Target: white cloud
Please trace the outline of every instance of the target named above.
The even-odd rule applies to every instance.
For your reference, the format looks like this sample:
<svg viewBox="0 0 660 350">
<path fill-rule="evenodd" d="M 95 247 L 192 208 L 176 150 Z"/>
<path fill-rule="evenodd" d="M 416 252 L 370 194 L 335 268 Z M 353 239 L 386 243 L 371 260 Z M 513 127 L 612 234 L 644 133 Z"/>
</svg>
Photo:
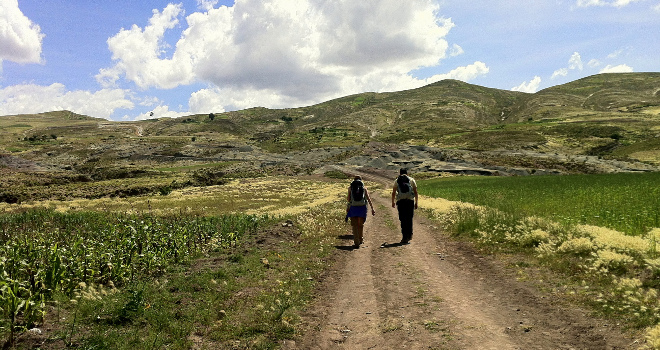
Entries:
<svg viewBox="0 0 660 350">
<path fill-rule="evenodd" d="M 142 96 L 140 97 L 135 97 L 134 96 L 133 101 L 140 106 L 150 107 L 162 104 L 160 100 L 156 97 L 150 96 Z"/>
<path fill-rule="evenodd" d="M 115 87 L 117 82 L 120 78 L 122 71 L 118 66 L 116 66 L 109 68 L 100 68 L 99 73 L 95 77 L 97 81 L 102 87 L 107 88 Z"/>
<path fill-rule="evenodd" d="M 529 93 L 533 93 L 537 91 L 539 87 L 541 82 L 541 78 L 539 76 L 535 76 L 532 80 L 528 82 L 524 82 L 517 86 L 511 89 L 513 91 L 517 91 Z"/>
<path fill-rule="evenodd" d="M 610 59 L 615 59 L 620 56 L 623 52 L 624 50 L 622 49 L 620 49 L 607 55 L 607 58 Z"/>
<path fill-rule="evenodd" d="M 143 113 L 133 119 L 136 120 L 143 120 L 159 118 L 176 118 L 184 116 L 191 114 L 187 112 L 177 112 L 169 110 L 169 106 L 165 105 L 161 105 L 156 107 L 149 112 Z M 122 119 L 130 119 L 132 118 L 127 116 Z"/>
<path fill-rule="evenodd" d="M 191 112 L 196 114 L 201 113 L 210 113 L 214 112 L 221 113 L 226 111 L 225 107 L 232 104 L 228 98 L 229 94 L 228 93 L 224 93 L 219 89 L 203 89 L 191 94 L 189 101 L 189 108 Z"/>
<path fill-rule="evenodd" d="M 312 104 L 315 101 L 305 101 L 295 98 L 284 96 L 273 90 L 234 89 L 228 88 L 221 89 L 216 88 L 214 89 L 203 89 L 192 94 L 189 103 L 191 113 L 220 113 L 226 110 L 238 110 L 258 106 L 268 106 L 275 108 L 293 107 Z"/>
<path fill-rule="evenodd" d="M 583 64 L 581 59 L 581 55 L 577 52 L 574 52 L 570 59 L 569 60 L 569 64 L 568 68 L 570 69 L 574 69 L 583 70 Z"/>
<path fill-rule="evenodd" d="M 577 0 L 577 6 L 580 7 L 601 6 L 622 7 L 628 6 L 632 3 L 646 0 Z"/>
<path fill-rule="evenodd" d="M 625 64 L 621 64 L 616 66 L 608 65 L 599 72 L 600 73 L 628 73 L 633 72 L 633 68 Z"/>
<path fill-rule="evenodd" d="M 567 76 L 569 71 L 568 68 L 562 68 L 557 70 L 552 74 L 551 79 L 555 79 L 555 78 L 560 76 L 565 77 Z"/>
<path fill-rule="evenodd" d="M 427 84 L 446 79 L 454 79 L 463 81 L 468 82 L 480 76 L 485 75 L 489 72 L 489 69 L 485 63 L 478 61 L 470 65 L 456 68 L 448 73 L 433 76 L 424 80 Z"/>
<path fill-rule="evenodd" d="M 146 88 L 154 86 L 166 89 L 189 83 L 193 81 L 192 68 L 192 56 L 187 52 L 176 49 L 172 58 L 162 58 L 167 45 L 163 40 L 165 31 L 176 27 L 179 23 L 178 17 L 184 12 L 181 4 L 177 5 L 170 4 L 161 12 L 154 10 L 148 26 L 143 29 L 135 25 L 128 29 L 123 29 L 117 34 L 108 40 L 108 45 L 113 54 L 112 58 L 118 61 L 116 65 L 110 68 L 100 70 L 96 78 L 105 87 L 111 87 L 122 75 L 142 88 Z"/>
<path fill-rule="evenodd" d="M 599 5 L 602 1 L 600 0 L 577 0 L 577 3 L 576 3 L 578 7 L 582 7 L 595 6 Z"/>
<path fill-rule="evenodd" d="M 128 30 L 124 29 L 107 41 L 116 65 L 101 70 L 96 78 L 108 88 L 124 78 L 143 88 L 154 87 L 167 89 L 196 82 L 210 83 L 214 86 L 191 97 L 191 110 L 209 105 L 217 110 L 226 106 L 242 106 L 253 103 L 273 107 L 282 103 L 305 104 L 356 92 L 385 90 L 396 83 L 424 85 L 425 80 L 410 79 L 409 72 L 420 68 L 436 66 L 445 57 L 462 53 L 460 46 L 455 45 L 450 49 L 445 37 L 454 25 L 451 20 L 438 17 L 438 4 L 432 0 L 363 0 L 338 0 L 330 3 L 308 0 L 239 0 L 231 7 L 210 8 L 211 1 L 197 1 L 208 12 L 194 12 L 185 18 L 187 24 L 170 57 L 163 57 L 164 32 L 177 26 L 183 11 L 180 5 L 169 5 L 161 12 L 155 10 L 148 26 L 141 28 L 135 25 Z M 464 77 L 474 76 L 474 71 L 483 74 L 483 67 L 459 69 Z M 200 101 L 203 94 L 222 95 L 211 103 Z M 393 88 L 398 91 L 405 86 Z"/>
<path fill-rule="evenodd" d="M 214 8 L 214 6 L 220 1 L 218 0 L 196 0 L 199 8 L 205 11 L 208 11 Z"/>
<path fill-rule="evenodd" d="M 0 3 L 0 65 L 3 60 L 7 60 L 19 63 L 41 63 L 42 40 L 44 36 L 41 32 L 40 27 L 32 22 L 19 10 L 18 0 L 2 0 Z"/>
<path fill-rule="evenodd" d="M 452 57 L 458 56 L 464 53 L 464 51 L 462 47 L 454 43 L 450 49 L 449 55 Z"/>
<path fill-rule="evenodd" d="M 0 89 L 0 115 L 41 113 L 49 111 L 68 110 L 81 114 L 108 119 L 115 110 L 121 108 L 133 108 L 134 103 L 127 98 L 127 91 L 119 89 L 105 89 L 94 92 L 82 91 L 67 91 L 64 85 L 57 83 L 48 86 L 32 85 L 17 85 Z"/>
<path fill-rule="evenodd" d="M 602 63 L 598 60 L 596 59 L 592 59 L 586 64 L 591 68 L 596 68 L 600 66 L 601 64 Z"/>
<path fill-rule="evenodd" d="M 200 90 L 192 94 L 189 103 L 190 113 L 199 113 L 222 112 L 229 110 L 241 109 L 258 106 L 266 106 L 274 108 L 296 107 L 314 104 L 320 102 L 312 99 L 305 100 L 294 96 L 286 96 L 273 89 L 251 89 L 212 88 Z M 433 83 L 445 79 L 454 79 L 467 82 L 488 73 L 489 69 L 485 63 L 478 61 L 470 65 L 454 69 L 448 73 L 435 75 L 425 79 L 418 79 L 409 75 L 401 76 L 378 71 L 359 77 L 354 77 L 342 80 L 341 94 L 329 95 L 327 99 L 366 91 L 383 92 L 410 89 Z M 373 85 L 378 85 L 379 89 L 373 89 Z"/>
<path fill-rule="evenodd" d="M 574 52 L 571 56 L 568 61 L 568 67 L 558 69 L 553 72 L 551 79 L 554 79 L 558 77 L 565 77 L 569 74 L 569 70 L 583 70 L 583 64 L 580 53 Z"/>
</svg>

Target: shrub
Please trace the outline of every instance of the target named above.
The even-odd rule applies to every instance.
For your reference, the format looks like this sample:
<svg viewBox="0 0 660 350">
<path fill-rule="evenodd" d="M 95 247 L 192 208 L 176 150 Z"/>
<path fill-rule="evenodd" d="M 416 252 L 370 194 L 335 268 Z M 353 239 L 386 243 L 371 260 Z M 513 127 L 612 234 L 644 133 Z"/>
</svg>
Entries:
<svg viewBox="0 0 660 350">
<path fill-rule="evenodd" d="M 325 176 L 329 178 L 340 179 L 348 179 L 350 176 L 341 171 L 337 170 L 332 170 L 324 173 L 324 177 Z"/>
<path fill-rule="evenodd" d="M 647 332 L 646 337 L 646 349 L 652 350 L 656 350 L 660 349 L 660 324 L 650 328 Z"/>
<path fill-rule="evenodd" d="M 173 190 L 171 186 L 161 186 L 159 190 L 160 195 L 165 196 L 169 195 L 172 191 Z"/>
<path fill-rule="evenodd" d="M 0 192 L 0 202 L 4 202 L 6 203 L 13 204 L 20 203 L 21 201 L 21 197 L 20 195 L 8 192 Z"/>
<path fill-rule="evenodd" d="M 577 226 L 579 231 L 586 236 L 592 237 L 594 244 L 600 248 L 606 249 L 607 248 L 626 253 L 638 256 L 647 253 L 650 247 L 649 241 L 641 237 L 631 236 L 625 234 L 611 229 L 587 225 Z"/>
<path fill-rule="evenodd" d="M 625 254 L 618 253 L 615 251 L 607 249 L 599 250 L 593 254 L 594 258 L 592 264 L 594 269 L 605 269 L 608 271 L 620 274 L 627 272 L 630 267 L 634 263 L 634 259 L 630 256 Z"/>
<path fill-rule="evenodd" d="M 584 237 L 579 237 L 567 240 L 561 243 L 557 249 L 557 253 L 573 254 L 571 255 L 582 256 L 587 255 L 593 252 L 596 248 L 590 238 Z"/>
</svg>

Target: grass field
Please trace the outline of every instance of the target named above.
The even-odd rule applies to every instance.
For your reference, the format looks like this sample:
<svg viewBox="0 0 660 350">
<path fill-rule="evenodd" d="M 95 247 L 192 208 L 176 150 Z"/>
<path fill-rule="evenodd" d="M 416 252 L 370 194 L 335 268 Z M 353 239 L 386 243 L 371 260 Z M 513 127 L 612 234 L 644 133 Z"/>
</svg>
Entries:
<svg viewBox="0 0 660 350">
<path fill-rule="evenodd" d="M 439 178 L 420 182 L 420 194 L 491 207 L 509 213 L 523 216 L 541 216 L 561 223 L 574 224 L 586 224 L 606 227 L 634 235 L 645 233 L 651 228 L 660 227 L 660 173 L 651 173 L 633 174 L 624 173 L 618 174 L 555 176 L 505 177 L 463 177 Z"/>
<path fill-rule="evenodd" d="M 660 286 L 660 230 L 659 226 L 660 198 L 658 188 L 660 173 L 597 175 L 493 178 L 487 177 L 459 177 L 418 181 L 420 192 L 425 195 L 420 205 L 427 208 L 450 234 L 469 238 L 486 251 L 517 256 L 514 267 L 538 265 L 548 267 L 564 276 L 557 284 L 546 287 L 569 298 L 591 306 L 601 315 L 639 327 L 650 327 L 649 338 L 651 343 L 660 342 L 660 302 L 658 298 Z"/>
</svg>

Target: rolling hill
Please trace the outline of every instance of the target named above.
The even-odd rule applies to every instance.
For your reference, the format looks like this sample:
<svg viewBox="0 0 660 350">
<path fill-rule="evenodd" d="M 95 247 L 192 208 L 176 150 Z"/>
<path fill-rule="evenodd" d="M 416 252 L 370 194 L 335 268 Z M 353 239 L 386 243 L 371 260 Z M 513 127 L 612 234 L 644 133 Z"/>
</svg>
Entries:
<svg viewBox="0 0 660 350">
<path fill-rule="evenodd" d="M 64 111 L 0 117 L 0 171 L 7 174 L 29 173 L 37 177 L 100 180 L 121 177 L 151 176 L 155 174 L 205 171 L 205 176 L 247 176 L 266 173 L 309 173 L 329 164 L 360 165 L 391 169 L 405 165 L 417 171 L 475 173 L 479 174 L 582 173 L 625 171 L 655 171 L 660 164 L 660 73 L 624 73 L 595 75 L 530 94 L 489 88 L 452 80 L 445 80 L 415 89 L 397 92 L 356 94 L 301 108 L 281 109 L 254 108 L 238 111 L 192 115 L 175 119 L 158 119 L 130 122 L 114 122 Z"/>
</svg>

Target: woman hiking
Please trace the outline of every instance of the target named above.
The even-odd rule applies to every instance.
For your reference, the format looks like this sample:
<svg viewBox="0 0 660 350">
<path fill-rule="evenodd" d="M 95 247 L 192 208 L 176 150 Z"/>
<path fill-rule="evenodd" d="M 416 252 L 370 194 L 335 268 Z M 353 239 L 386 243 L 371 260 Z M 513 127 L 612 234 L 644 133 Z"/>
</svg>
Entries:
<svg viewBox="0 0 660 350">
<path fill-rule="evenodd" d="M 363 233 L 364 223 L 367 217 L 367 202 L 371 210 L 372 216 L 375 216 L 375 211 L 367 189 L 364 185 L 360 176 L 356 175 L 349 187 L 348 194 L 348 203 L 347 216 L 351 221 L 352 229 L 354 240 L 354 248 L 358 249 L 363 242 Z"/>
</svg>

